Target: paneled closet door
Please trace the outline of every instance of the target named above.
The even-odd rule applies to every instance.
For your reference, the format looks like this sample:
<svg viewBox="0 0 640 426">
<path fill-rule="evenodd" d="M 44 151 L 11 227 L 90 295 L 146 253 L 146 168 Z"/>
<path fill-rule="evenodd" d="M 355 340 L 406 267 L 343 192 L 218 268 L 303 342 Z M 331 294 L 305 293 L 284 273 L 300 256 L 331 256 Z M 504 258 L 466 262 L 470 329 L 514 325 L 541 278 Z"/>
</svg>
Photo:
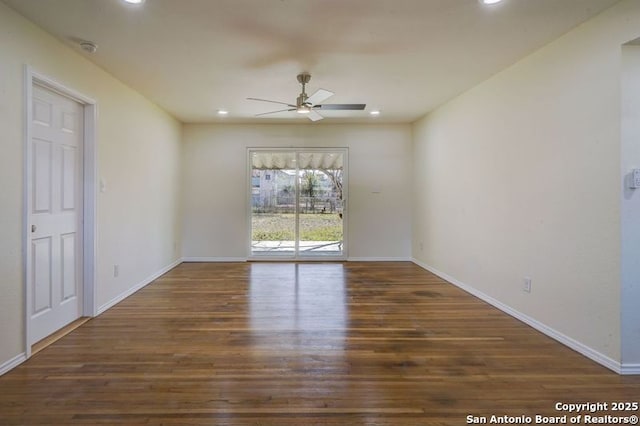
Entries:
<svg viewBox="0 0 640 426">
<path fill-rule="evenodd" d="M 83 200 L 82 191 L 83 105 L 40 86 L 34 85 L 33 90 L 33 106 L 31 128 L 31 185 L 29 189 L 31 201 L 30 222 L 30 263 L 27 267 L 31 289 L 31 298 L 29 302 L 31 325 L 31 340 L 35 343 L 82 316 L 82 228 L 81 224 Z"/>
</svg>

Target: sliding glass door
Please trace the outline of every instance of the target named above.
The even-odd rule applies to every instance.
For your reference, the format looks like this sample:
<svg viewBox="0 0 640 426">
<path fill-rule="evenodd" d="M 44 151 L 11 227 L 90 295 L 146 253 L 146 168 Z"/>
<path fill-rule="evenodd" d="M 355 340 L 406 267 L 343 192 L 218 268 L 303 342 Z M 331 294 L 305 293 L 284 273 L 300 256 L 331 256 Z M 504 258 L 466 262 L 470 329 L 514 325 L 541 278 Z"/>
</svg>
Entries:
<svg viewBox="0 0 640 426">
<path fill-rule="evenodd" d="M 252 258 L 333 259 L 342 259 L 346 257 L 345 225 L 347 149 L 269 149 L 251 149 L 249 155 L 251 216 L 250 221 L 250 254 Z"/>
</svg>

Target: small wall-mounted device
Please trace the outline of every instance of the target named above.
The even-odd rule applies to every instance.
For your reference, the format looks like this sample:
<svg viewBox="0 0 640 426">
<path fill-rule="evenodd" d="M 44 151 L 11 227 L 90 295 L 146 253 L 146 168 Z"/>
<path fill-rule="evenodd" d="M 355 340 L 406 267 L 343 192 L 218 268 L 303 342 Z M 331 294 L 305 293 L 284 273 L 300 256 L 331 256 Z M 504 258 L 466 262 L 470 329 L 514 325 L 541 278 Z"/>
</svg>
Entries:
<svg viewBox="0 0 640 426">
<path fill-rule="evenodd" d="M 82 50 L 83 50 L 88 53 L 92 54 L 96 52 L 98 48 L 98 45 L 90 41 L 81 41 L 79 44 Z"/>
<path fill-rule="evenodd" d="M 633 169 L 631 173 L 631 181 L 630 188 L 635 189 L 636 189 L 640 188 L 640 169 Z"/>
</svg>

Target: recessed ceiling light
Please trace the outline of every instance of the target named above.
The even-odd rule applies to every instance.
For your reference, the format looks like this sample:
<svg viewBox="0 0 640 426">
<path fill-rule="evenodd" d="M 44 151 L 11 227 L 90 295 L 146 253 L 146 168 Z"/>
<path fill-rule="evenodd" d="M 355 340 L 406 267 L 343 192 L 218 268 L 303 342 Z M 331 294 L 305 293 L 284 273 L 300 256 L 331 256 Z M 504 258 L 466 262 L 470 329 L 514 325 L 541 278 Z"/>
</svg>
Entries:
<svg viewBox="0 0 640 426">
<path fill-rule="evenodd" d="M 144 3 L 145 0 L 124 0 L 125 3 L 132 4 L 136 4 L 136 5 Z"/>
<path fill-rule="evenodd" d="M 498 3 L 502 1 L 503 0 L 481 0 L 479 1 L 483 4 L 489 5 Z"/>
<path fill-rule="evenodd" d="M 378 116 L 382 113 L 378 110 L 372 110 L 374 111 L 370 111 L 370 115 L 374 116 Z"/>
<path fill-rule="evenodd" d="M 218 115 L 225 116 L 229 114 L 230 113 L 226 110 L 225 110 L 222 109 L 217 111 Z"/>
</svg>

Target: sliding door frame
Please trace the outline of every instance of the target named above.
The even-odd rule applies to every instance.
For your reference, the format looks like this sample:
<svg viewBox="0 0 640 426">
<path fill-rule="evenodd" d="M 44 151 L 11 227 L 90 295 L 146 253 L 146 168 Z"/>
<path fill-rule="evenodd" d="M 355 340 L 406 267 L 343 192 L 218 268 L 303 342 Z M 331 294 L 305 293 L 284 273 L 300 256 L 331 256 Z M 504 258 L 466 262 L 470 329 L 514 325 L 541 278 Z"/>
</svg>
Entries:
<svg viewBox="0 0 640 426">
<path fill-rule="evenodd" d="M 247 260 L 253 261 L 345 261 L 348 257 L 348 163 L 348 148 L 344 147 L 309 148 L 305 147 L 251 147 L 247 148 L 246 161 L 247 166 L 245 187 L 247 192 L 246 205 L 247 216 L 246 220 L 247 232 Z M 252 218 L 253 214 L 252 203 L 252 154 L 255 152 L 275 153 L 280 152 L 294 152 L 297 158 L 299 153 L 340 153 L 343 157 L 342 196 L 342 228 L 343 234 L 341 255 L 301 255 L 299 249 L 299 224 L 300 180 L 298 175 L 295 182 L 296 195 L 295 236 L 295 248 L 292 255 L 282 255 L 254 254 L 252 250 Z"/>
</svg>

